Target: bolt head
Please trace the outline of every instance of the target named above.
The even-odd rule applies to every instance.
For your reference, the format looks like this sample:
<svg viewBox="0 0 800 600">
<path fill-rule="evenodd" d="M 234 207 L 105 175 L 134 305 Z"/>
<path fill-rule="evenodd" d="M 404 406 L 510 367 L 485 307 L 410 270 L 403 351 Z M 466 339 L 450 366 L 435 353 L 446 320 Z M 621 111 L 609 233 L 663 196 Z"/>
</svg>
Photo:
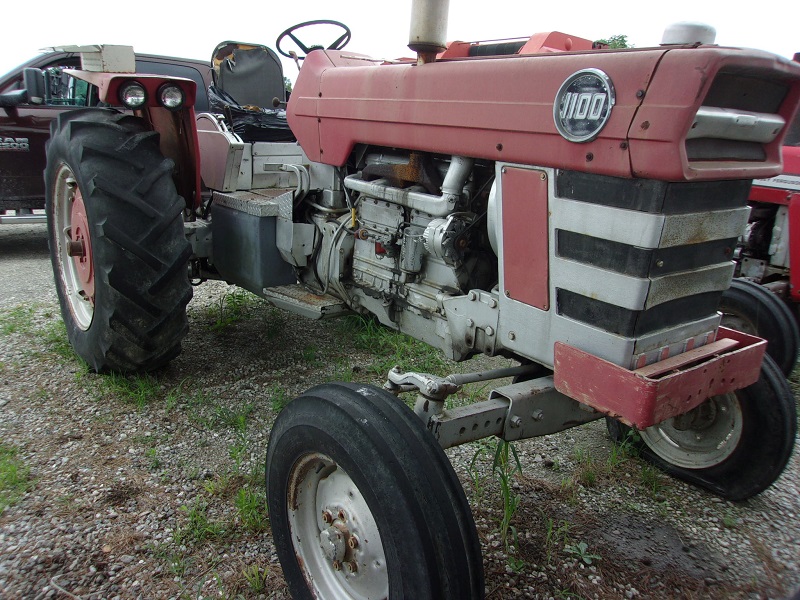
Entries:
<svg viewBox="0 0 800 600">
<path fill-rule="evenodd" d="M 333 521 L 333 516 L 330 512 L 326 510 L 327 511 L 323 511 L 322 516 L 322 520 L 327 524 L 331 524 Z"/>
<path fill-rule="evenodd" d="M 354 561 L 347 561 L 346 563 L 345 561 L 345 566 L 348 573 L 353 573 L 357 572 L 357 563 Z"/>
</svg>

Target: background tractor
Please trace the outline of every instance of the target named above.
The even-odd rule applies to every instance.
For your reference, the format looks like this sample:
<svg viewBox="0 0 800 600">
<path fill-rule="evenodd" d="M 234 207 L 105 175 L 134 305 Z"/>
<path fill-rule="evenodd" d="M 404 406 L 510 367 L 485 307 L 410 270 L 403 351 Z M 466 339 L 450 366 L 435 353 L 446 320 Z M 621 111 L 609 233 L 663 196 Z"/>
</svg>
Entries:
<svg viewBox="0 0 800 600">
<path fill-rule="evenodd" d="M 684 25 L 668 29 L 661 47 L 620 51 L 595 48 L 590 41 L 556 32 L 500 42 L 446 42 L 447 1 L 419 1 L 412 8 L 409 46 L 418 57 L 390 62 L 345 50 L 351 32 L 344 25 L 326 45 L 307 42 L 312 21 L 288 29 L 277 39 L 276 50 L 303 63 L 287 105 L 276 52 L 260 45 L 224 42 L 213 52 L 215 112 L 194 114 L 195 82 L 95 67 L 104 57 L 89 57 L 73 76 L 97 87 L 101 101 L 133 110 L 132 116 L 104 107 L 63 114 L 52 126 L 45 177 L 51 251 L 56 284 L 70 341 L 78 354 L 97 372 L 158 369 L 181 350 L 192 283 L 214 278 L 237 284 L 283 308 L 316 320 L 356 312 L 416 337 L 458 361 L 480 354 L 515 359 L 519 367 L 452 375 L 390 370 L 385 388 L 333 382 L 308 390 L 282 410 L 270 434 L 266 478 L 271 527 L 287 583 L 297 598 L 482 598 L 483 572 L 477 533 L 465 495 L 443 449 L 494 435 L 508 441 L 544 435 L 604 417 L 617 438 L 637 428 L 643 455 L 666 471 L 731 500 L 750 498 L 770 486 L 785 468 L 796 438 L 796 400 L 761 338 L 720 326 L 719 302 L 734 273 L 733 250 L 747 223 L 750 181 L 781 173 L 781 143 L 800 100 L 800 65 L 765 52 L 715 46 L 708 27 Z M 447 410 L 445 400 L 467 382 L 502 380 L 481 402 Z M 413 411 L 396 397 L 405 391 L 417 394 Z"/>
<path fill-rule="evenodd" d="M 740 239 L 735 253 L 736 271 L 731 287 L 723 295 L 720 308 L 724 314 L 723 323 L 727 326 L 757 335 L 768 340 L 768 352 L 788 376 L 796 364 L 800 342 L 797 321 L 800 298 L 800 274 L 790 269 L 791 263 L 800 264 L 800 113 L 789 126 L 782 151 L 784 167 L 780 176 L 754 180 L 748 199 L 751 211 L 746 231 Z M 800 52 L 794 56 L 795 62 L 800 62 Z"/>
</svg>

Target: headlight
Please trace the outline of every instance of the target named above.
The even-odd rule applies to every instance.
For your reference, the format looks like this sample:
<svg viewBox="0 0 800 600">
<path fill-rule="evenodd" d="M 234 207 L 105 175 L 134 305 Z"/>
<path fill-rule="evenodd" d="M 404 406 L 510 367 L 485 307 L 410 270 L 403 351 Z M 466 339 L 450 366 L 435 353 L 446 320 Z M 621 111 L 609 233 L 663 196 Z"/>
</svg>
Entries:
<svg viewBox="0 0 800 600">
<path fill-rule="evenodd" d="M 182 107 L 184 103 L 185 97 L 181 88 L 177 85 L 170 83 L 165 83 L 158 89 L 158 98 L 161 105 L 170 110 L 176 110 Z"/>
<path fill-rule="evenodd" d="M 147 100 L 147 94 L 145 88 L 139 83 L 135 81 L 131 81 L 122 85 L 119 91 L 119 99 L 124 106 L 130 109 L 136 109 L 145 105 Z"/>
</svg>

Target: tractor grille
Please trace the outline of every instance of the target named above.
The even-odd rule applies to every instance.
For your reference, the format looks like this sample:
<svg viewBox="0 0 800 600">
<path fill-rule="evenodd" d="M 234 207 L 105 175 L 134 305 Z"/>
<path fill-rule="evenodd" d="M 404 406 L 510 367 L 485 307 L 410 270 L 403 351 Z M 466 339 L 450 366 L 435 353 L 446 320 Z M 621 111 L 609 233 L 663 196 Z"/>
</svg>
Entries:
<svg viewBox="0 0 800 600">
<path fill-rule="evenodd" d="M 555 256 L 560 265 L 553 270 L 558 314 L 616 335 L 633 339 L 715 316 L 722 292 L 728 287 L 733 271 L 732 255 L 737 239 L 745 225 L 748 212 L 746 202 L 750 187 L 750 181 L 698 182 L 667 182 L 609 177 L 566 171 L 557 172 L 554 216 Z"/>
</svg>

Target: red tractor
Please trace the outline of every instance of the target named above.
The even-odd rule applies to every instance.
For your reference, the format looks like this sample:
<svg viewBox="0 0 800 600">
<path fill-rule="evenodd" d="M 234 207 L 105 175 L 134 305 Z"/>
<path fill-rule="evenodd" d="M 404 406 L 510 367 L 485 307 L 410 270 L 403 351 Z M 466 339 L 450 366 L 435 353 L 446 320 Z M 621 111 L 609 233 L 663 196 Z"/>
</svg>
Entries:
<svg viewBox="0 0 800 600">
<path fill-rule="evenodd" d="M 786 466 L 796 438 L 796 402 L 783 373 L 765 352 L 765 340 L 720 326 L 719 302 L 733 275 L 735 243 L 747 224 L 750 181 L 781 173 L 781 144 L 800 100 L 800 65 L 764 52 L 716 46 L 704 28 L 671 29 L 660 47 L 620 51 L 592 48 L 590 41 L 555 33 L 517 41 L 445 43 L 447 1 L 414 2 L 409 46 L 418 58 L 388 62 L 341 49 L 351 39 L 348 28 L 326 46 L 305 44 L 302 23 L 279 36 L 276 50 L 304 61 L 284 114 L 282 76 L 276 54 L 262 45 L 220 44 L 214 56 L 217 111 L 194 115 L 194 82 L 127 73 L 72 72 L 97 87 L 102 101 L 129 107 L 133 116 L 101 107 L 62 115 L 52 129 L 45 175 L 52 260 L 64 320 L 74 349 L 97 371 L 143 371 L 164 365 L 180 351 L 193 281 L 221 277 L 282 307 L 318 320 L 354 311 L 434 345 L 455 361 L 483 353 L 516 359 L 520 367 L 447 376 L 392 369 L 385 387 L 333 382 L 308 390 L 282 410 L 270 434 L 266 479 L 272 531 L 287 583 L 297 598 L 481 598 L 484 593 L 480 546 L 468 502 L 443 449 L 489 436 L 518 441 L 607 417 L 613 434 L 639 429 L 643 455 L 668 472 L 735 501 L 769 488 Z M 497 385 L 485 400 L 451 411 L 444 400 L 466 382 L 511 378 L 514 383 Z M 417 392 L 414 411 L 395 396 L 402 392 Z"/>
<path fill-rule="evenodd" d="M 800 269 L 790 270 L 790 264 L 800 264 L 800 112 L 789 126 L 782 151 L 784 168 L 779 176 L 754 180 L 749 196 L 751 211 L 748 225 L 736 249 L 736 274 L 731 286 L 724 294 L 720 308 L 723 312 L 723 323 L 727 326 L 760 336 L 768 341 L 768 352 L 788 376 L 796 364 L 800 342 L 797 321 L 797 309 L 800 302 Z M 795 62 L 800 62 L 800 52 L 794 56 Z"/>
</svg>

